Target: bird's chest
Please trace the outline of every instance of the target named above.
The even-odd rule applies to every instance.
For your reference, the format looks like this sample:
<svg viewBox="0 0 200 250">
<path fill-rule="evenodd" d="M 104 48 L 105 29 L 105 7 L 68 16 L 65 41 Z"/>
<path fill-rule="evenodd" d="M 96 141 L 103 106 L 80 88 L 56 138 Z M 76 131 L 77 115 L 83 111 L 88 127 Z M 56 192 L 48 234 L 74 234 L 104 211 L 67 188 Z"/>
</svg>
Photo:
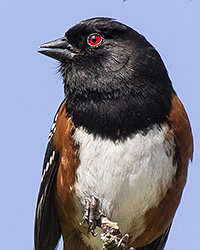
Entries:
<svg viewBox="0 0 200 250">
<path fill-rule="evenodd" d="M 174 141 L 165 139 L 166 135 L 169 131 L 167 124 L 161 128 L 155 126 L 145 135 L 139 133 L 129 138 L 123 142 L 114 142 L 110 140 L 104 140 L 99 137 L 94 138 L 92 134 L 88 134 L 82 129 L 75 129 L 74 141 L 79 144 L 79 152 L 80 164 L 76 172 L 76 177 L 75 190 L 82 204 L 85 199 L 91 196 L 95 196 L 99 199 L 102 211 L 110 220 L 118 222 L 123 233 L 129 231 L 134 223 L 135 225 L 135 236 L 141 233 L 144 228 L 143 221 L 144 214 L 152 207 L 158 205 L 159 201 L 159 197 L 165 195 L 176 172 L 176 166 L 173 166 Z"/>
</svg>

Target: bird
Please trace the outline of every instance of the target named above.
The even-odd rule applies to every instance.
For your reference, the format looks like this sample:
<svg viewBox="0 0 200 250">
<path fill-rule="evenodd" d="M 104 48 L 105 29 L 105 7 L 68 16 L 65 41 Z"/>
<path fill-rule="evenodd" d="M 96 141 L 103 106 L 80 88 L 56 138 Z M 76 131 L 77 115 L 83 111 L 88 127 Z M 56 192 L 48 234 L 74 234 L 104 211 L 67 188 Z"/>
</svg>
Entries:
<svg viewBox="0 0 200 250">
<path fill-rule="evenodd" d="M 118 223 L 122 233 L 129 235 L 128 246 L 138 250 L 163 250 L 166 243 L 174 216 L 180 201 L 187 177 L 188 167 L 193 155 L 193 138 L 190 123 L 185 109 L 173 87 L 166 68 L 157 50 L 149 43 L 145 37 L 130 27 L 111 18 L 105 17 L 96 17 L 81 21 L 69 29 L 63 37 L 43 44 L 39 47 L 38 52 L 59 61 L 59 71 L 63 80 L 65 97 L 55 115 L 50 131 L 45 155 L 35 216 L 34 237 L 34 250 L 55 250 L 62 235 L 64 250 L 102 250 L 101 229 L 97 226 L 82 222 L 84 213 L 89 220 L 91 209 L 91 200 L 98 200 L 100 209 L 107 218 Z M 94 236 L 93 225 L 96 233 Z"/>
</svg>

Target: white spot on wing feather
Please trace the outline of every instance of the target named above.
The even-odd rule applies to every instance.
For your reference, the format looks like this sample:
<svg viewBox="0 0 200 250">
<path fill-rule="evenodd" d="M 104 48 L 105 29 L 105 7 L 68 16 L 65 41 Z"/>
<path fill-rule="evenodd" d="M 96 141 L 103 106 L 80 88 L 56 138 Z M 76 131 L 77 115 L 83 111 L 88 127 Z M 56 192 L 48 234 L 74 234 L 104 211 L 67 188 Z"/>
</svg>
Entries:
<svg viewBox="0 0 200 250">
<path fill-rule="evenodd" d="M 41 178 L 41 183 L 43 181 L 44 177 L 48 170 L 50 166 L 51 166 L 55 156 L 55 152 L 54 150 L 52 154 L 49 159 L 49 160 L 46 164 L 46 166 L 44 170 Z"/>
<path fill-rule="evenodd" d="M 48 141 L 49 142 L 52 138 L 56 130 L 56 123 L 58 116 L 58 112 L 55 117 L 52 125 L 50 131 Z"/>
</svg>

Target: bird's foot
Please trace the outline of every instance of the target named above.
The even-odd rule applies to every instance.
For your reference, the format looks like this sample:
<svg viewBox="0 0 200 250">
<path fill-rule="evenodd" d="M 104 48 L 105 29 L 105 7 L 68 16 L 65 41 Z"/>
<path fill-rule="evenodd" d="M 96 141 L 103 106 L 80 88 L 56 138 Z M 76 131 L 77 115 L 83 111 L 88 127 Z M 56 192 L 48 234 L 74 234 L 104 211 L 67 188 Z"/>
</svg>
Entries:
<svg viewBox="0 0 200 250">
<path fill-rule="evenodd" d="M 99 206 L 99 201 L 96 197 L 92 196 L 90 197 L 92 198 L 85 200 L 85 212 L 83 217 L 83 221 L 82 224 L 87 223 L 88 225 L 88 233 L 91 232 L 93 236 L 96 236 L 95 232 L 96 226 L 101 227 L 101 218 L 104 217 L 103 213 L 100 211 Z"/>
</svg>

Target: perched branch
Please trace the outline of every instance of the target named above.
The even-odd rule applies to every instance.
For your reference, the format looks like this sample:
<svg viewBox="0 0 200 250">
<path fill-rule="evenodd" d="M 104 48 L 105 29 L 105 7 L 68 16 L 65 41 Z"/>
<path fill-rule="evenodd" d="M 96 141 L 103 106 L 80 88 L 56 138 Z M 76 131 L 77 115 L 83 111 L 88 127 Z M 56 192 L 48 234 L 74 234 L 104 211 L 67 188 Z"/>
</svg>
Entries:
<svg viewBox="0 0 200 250">
<path fill-rule="evenodd" d="M 103 231 L 103 234 L 101 235 L 102 243 L 102 249 L 105 250 L 111 250 L 109 249 L 116 250 L 128 250 L 128 245 L 129 235 L 127 234 L 126 233 L 123 237 L 122 233 L 121 233 L 118 225 L 117 222 L 112 222 L 106 217 L 102 217 L 101 220 L 101 227 Z M 129 250 L 134 250 L 134 248 L 130 248 Z"/>
</svg>

